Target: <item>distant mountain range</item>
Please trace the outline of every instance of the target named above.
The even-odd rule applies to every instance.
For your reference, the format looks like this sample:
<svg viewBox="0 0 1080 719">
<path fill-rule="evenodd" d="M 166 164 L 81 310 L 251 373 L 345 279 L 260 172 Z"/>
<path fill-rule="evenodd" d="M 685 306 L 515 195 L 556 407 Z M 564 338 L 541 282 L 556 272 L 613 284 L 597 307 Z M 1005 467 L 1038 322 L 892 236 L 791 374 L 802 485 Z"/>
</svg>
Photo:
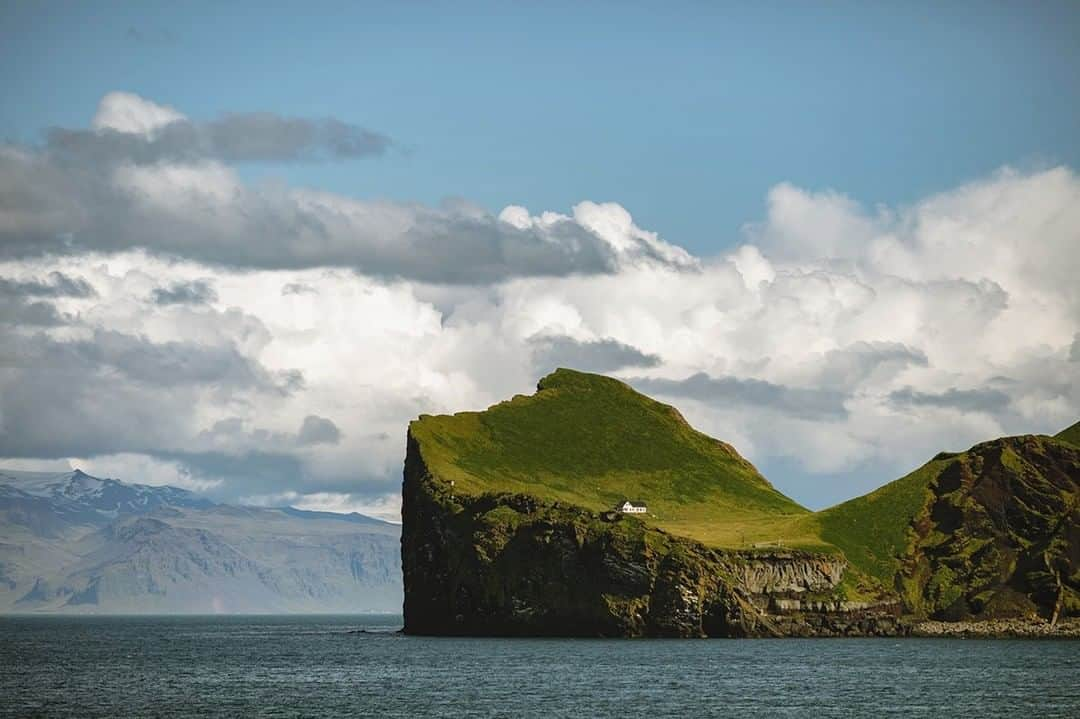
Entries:
<svg viewBox="0 0 1080 719">
<path fill-rule="evenodd" d="M 188 613 L 399 612 L 402 600 L 399 526 L 361 515 L 305 511 L 292 508 L 257 508 L 217 504 L 177 487 L 141 485 L 94 477 L 77 470 L 61 474 L 0 470 L 0 613 L 29 612 L 103 613 Z"/>
</svg>

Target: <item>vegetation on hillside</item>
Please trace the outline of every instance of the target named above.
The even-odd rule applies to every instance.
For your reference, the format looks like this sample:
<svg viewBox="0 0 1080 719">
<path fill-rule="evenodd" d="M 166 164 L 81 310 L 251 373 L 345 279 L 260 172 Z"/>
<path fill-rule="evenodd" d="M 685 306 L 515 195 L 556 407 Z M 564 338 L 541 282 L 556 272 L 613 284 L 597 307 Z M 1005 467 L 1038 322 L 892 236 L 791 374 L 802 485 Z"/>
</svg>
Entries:
<svg viewBox="0 0 1080 719">
<path fill-rule="evenodd" d="M 426 464 L 442 479 L 454 482 L 454 493 L 474 495 L 489 493 L 524 493 L 545 500 L 572 504 L 598 512 L 609 510 L 623 498 L 648 502 L 647 523 L 712 545 L 737 546 L 779 537 L 777 528 L 808 511 L 773 488 L 755 468 L 728 445 L 692 429 L 674 408 L 646 397 L 618 380 L 561 368 L 540 381 L 536 395 L 516 397 L 481 412 L 421 417 L 410 425 L 411 434 L 421 446 Z"/>
<path fill-rule="evenodd" d="M 885 583 L 889 583 L 897 568 L 897 557 L 903 554 L 908 544 L 908 531 L 912 518 L 920 512 L 930 498 L 930 484 L 947 465 L 956 460 L 956 456 L 940 456 L 911 473 L 868 494 L 845 502 L 815 514 L 813 519 L 817 525 L 822 540 L 843 550 L 850 563 L 861 571 Z"/>
<path fill-rule="evenodd" d="M 1075 446 L 1080 447 L 1080 422 L 1077 422 L 1054 436 L 1055 439 L 1066 442 Z"/>
<path fill-rule="evenodd" d="M 845 576 L 845 591 L 856 597 L 901 591 L 907 606 L 929 615 L 969 616 L 1023 614 L 1056 606 L 1072 614 L 1080 610 L 1080 583 L 1074 567 L 1080 470 L 1080 422 L 1054 437 L 1030 435 L 986 441 L 962 453 L 941 453 L 919 469 L 871 493 L 813 514 L 776 490 L 730 446 L 692 429 L 674 408 L 641 395 L 619 380 L 561 368 L 540 381 L 536 395 L 516 397 L 483 411 L 419 418 L 409 428 L 433 476 L 446 483 L 449 494 L 472 497 L 529 496 L 555 507 L 581 507 L 598 513 L 610 510 L 624 498 L 648 503 L 643 524 L 717 548 L 751 549 L 779 541 L 791 548 L 844 554 L 855 571 Z M 489 519 L 497 525 L 507 518 L 496 512 Z"/>
<path fill-rule="evenodd" d="M 1027 436 L 1001 438 L 978 444 L 964 453 L 942 453 L 915 471 L 868 494 L 821 511 L 800 521 L 814 523 L 822 540 L 841 550 L 855 568 L 890 588 L 895 585 L 897 575 L 906 563 L 916 566 L 929 546 L 937 564 L 951 572 L 978 574 L 977 564 L 997 567 L 998 559 L 1012 557 L 1045 540 L 1068 512 L 1071 493 L 1067 478 L 1080 475 L 1075 453 L 1059 437 Z M 916 583 L 932 580 L 937 585 L 947 583 L 943 568 L 935 577 L 916 578 Z M 1009 536 L 1010 517 L 1027 531 Z M 968 479 L 960 486 L 951 487 L 949 477 L 962 474 Z M 932 610 L 945 610 L 943 593 Z M 1033 492 L 1041 495 L 1039 504 L 1026 495 Z M 1002 576 L 1010 576 L 1011 568 L 1000 566 Z M 1000 545 L 995 552 L 989 549 L 991 542 Z M 952 576 L 952 584 L 963 584 L 958 577 Z M 997 570 L 982 569 L 983 574 L 993 574 Z M 1054 551 L 1064 550 L 1058 541 Z M 1015 514 L 1025 514 L 1020 522 Z"/>
</svg>

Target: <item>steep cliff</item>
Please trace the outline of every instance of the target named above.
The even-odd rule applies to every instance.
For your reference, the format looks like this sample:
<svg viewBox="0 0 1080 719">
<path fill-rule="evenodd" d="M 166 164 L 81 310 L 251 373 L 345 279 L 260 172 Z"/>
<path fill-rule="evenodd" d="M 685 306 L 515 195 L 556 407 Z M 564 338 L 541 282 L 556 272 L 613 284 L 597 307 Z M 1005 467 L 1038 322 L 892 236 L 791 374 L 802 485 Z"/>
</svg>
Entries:
<svg viewBox="0 0 1080 719">
<path fill-rule="evenodd" d="M 912 611 L 948 620 L 1031 616 L 1038 613 L 1049 619 L 1080 615 L 1080 449 L 1046 437 L 1028 435 L 988 441 L 950 459 L 929 487 L 929 496 L 909 529 L 909 547 L 900 560 L 898 587 Z"/>
<path fill-rule="evenodd" d="M 561 369 L 540 382 L 536 396 L 516 398 L 483 412 L 439 417 L 424 416 L 410 425 L 404 476 L 402 553 L 405 591 L 405 632 L 432 634 L 625 636 L 772 636 L 790 634 L 870 633 L 878 629 L 873 623 L 852 624 L 849 620 L 886 609 L 860 595 L 840 552 L 817 545 L 818 551 L 751 548 L 757 541 L 809 513 L 778 492 L 730 446 L 692 430 L 674 409 L 638 394 L 619 381 Z M 610 511 L 625 496 L 647 502 L 648 513 L 639 518 Z M 806 612 L 821 616 L 813 621 L 803 620 Z"/>
<path fill-rule="evenodd" d="M 813 514 L 779 493 L 732 447 L 693 430 L 673 408 L 654 401 L 612 379 L 561 369 L 540 381 L 536 395 L 515 398 L 483 412 L 420 418 L 410 425 L 405 465 L 402 544 L 405 632 L 423 634 L 623 636 L 778 636 L 893 635 L 911 632 L 911 618 L 1056 620 L 1080 614 L 1080 514 L 1080 449 L 1062 437 L 1024 436 L 988 441 L 962 453 L 942 453 L 918 470 L 870 494 Z M 611 509 L 622 498 L 646 503 L 644 515 L 624 515 Z"/>
<path fill-rule="evenodd" d="M 648 526 L 644 521 L 615 513 L 599 513 L 522 494 L 455 495 L 453 484 L 432 474 L 414 437 L 409 434 L 405 468 L 402 547 L 406 634 L 528 636 L 630 636 L 715 637 L 854 634 L 898 630 L 892 619 L 867 623 L 866 605 L 848 605 L 842 581 L 846 564 L 842 557 L 796 551 L 726 552 Z M 792 615 L 805 609 L 821 616 L 811 619 Z"/>
</svg>

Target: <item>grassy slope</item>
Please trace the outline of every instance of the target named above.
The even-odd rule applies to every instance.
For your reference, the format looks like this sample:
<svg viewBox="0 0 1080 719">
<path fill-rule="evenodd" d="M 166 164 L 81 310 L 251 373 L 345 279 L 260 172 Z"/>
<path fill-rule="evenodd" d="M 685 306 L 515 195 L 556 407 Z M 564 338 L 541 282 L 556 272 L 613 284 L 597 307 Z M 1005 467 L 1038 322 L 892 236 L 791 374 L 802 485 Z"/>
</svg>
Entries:
<svg viewBox="0 0 1080 719">
<path fill-rule="evenodd" d="M 1053 437 L 1058 440 L 1063 441 L 1074 446 L 1080 447 L 1080 421 L 1067 428 Z"/>
<path fill-rule="evenodd" d="M 810 513 L 775 489 L 752 466 L 727 445 L 692 429 L 675 409 L 639 394 L 618 380 L 562 369 L 541 380 L 537 394 L 517 397 L 480 412 L 421 417 L 409 426 L 429 467 L 438 477 L 455 482 L 454 493 L 521 492 L 602 512 L 624 498 L 648 501 L 649 523 L 676 534 L 718 546 L 733 546 L 781 537 L 790 542 L 797 539 L 779 528 L 793 527 L 792 520 Z M 821 546 L 815 536 L 806 536 L 799 543 Z"/>
<path fill-rule="evenodd" d="M 823 540 L 842 549 L 850 562 L 863 572 L 885 583 L 889 583 L 898 566 L 895 557 L 903 553 L 908 543 L 908 527 L 912 519 L 923 507 L 930 496 L 930 484 L 958 455 L 945 458 L 936 458 L 913 472 L 870 493 L 816 513 L 811 519 Z"/>
<path fill-rule="evenodd" d="M 868 494 L 845 502 L 800 520 L 804 524 L 814 524 L 821 539 L 843 550 L 851 563 L 865 573 L 886 583 L 890 581 L 899 565 L 895 558 L 906 551 L 909 541 L 908 528 L 911 521 L 931 496 L 931 484 L 952 462 L 966 459 L 968 452 L 954 454 L 943 453 L 913 472 Z M 1080 422 L 1052 437 L 1045 437 L 1049 441 L 1060 441 L 1080 447 Z M 801 529 L 802 534 L 813 534 L 814 529 Z M 1024 462 L 1018 456 L 1016 462 Z"/>
</svg>

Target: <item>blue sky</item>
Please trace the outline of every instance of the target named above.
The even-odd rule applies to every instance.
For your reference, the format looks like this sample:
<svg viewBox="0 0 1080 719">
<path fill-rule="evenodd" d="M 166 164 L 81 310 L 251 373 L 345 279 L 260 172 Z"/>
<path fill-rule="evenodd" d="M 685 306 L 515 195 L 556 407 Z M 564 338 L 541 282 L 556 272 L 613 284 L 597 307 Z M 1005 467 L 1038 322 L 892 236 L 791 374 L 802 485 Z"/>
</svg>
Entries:
<svg viewBox="0 0 1080 719">
<path fill-rule="evenodd" d="M 387 133 L 401 149 L 379 159 L 337 164 L 244 167 L 248 177 L 268 175 L 353 196 L 436 202 L 461 196 L 495 211 L 508 204 L 563 211 L 582 199 L 619 201 L 640 224 L 699 254 L 713 254 L 737 241 L 742 224 L 763 216 L 765 191 L 782 180 L 813 189 L 836 188 L 869 205 L 908 203 L 1008 164 L 1023 168 L 1080 164 L 1080 3 L 1059 3 L 586 3 L 307 3 L 289 8 L 280 3 L 6 3 L 0 11 L 0 136 L 21 141 L 33 140 L 44 126 L 85 127 L 98 100 L 109 90 L 127 90 L 205 120 L 227 112 L 269 111 L 292 116 L 332 116 Z"/>
</svg>

